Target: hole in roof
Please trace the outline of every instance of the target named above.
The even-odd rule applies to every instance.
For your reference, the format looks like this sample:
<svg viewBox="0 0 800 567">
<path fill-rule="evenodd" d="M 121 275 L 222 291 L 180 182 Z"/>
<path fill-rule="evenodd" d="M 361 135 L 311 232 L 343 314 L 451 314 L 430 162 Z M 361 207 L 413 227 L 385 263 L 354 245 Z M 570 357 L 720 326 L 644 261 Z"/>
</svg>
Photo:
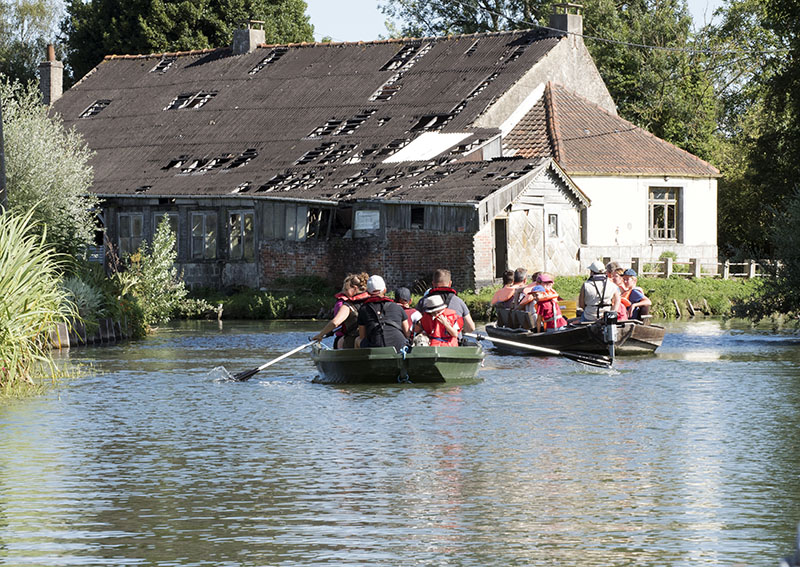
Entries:
<svg viewBox="0 0 800 567">
<path fill-rule="evenodd" d="M 240 184 L 231 191 L 231 193 L 236 194 L 248 192 L 252 187 L 252 182 L 248 181 Z"/>
<path fill-rule="evenodd" d="M 276 62 L 288 51 L 288 47 L 276 47 L 254 67 L 249 71 L 248 75 L 253 75 L 259 72 L 267 66 Z"/>
<path fill-rule="evenodd" d="M 109 106 L 112 100 L 104 99 L 99 99 L 83 111 L 79 116 L 81 118 L 90 118 L 98 114 L 108 106 Z"/>
<path fill-rule="evenodd" d="M 430 130 L 439 130 L 454 116 L 451 114 L 429 114 L 421 117 L 418 121 L 411 129 L 411 131 Z"/>
<path fill-rule="evenodd" d="M 477 49 L 478 43 L 479 45 L 480 40 L 478 39 L 473 42 L 470 46 L 464 53 L 465 56 L 471 56 Z"/>
<path fill-rule="evenodd" d="M 181 93 L 166 107 L 162 110 L 197 109 L 203 106 L 217 95 L 217 91 L 200 91 L 195 93 Z"/>
<path fill-rule="evenodd" d="M 152 189 L 152 185 L 145 185 L 135 188 L 134 191 L 136 193 L 142 193 Z"/>
<path fill-rule="evenodd" d="M 308 135 L 307 138 L 314 138 L 331 135 L 335 136 L 352 134 L 371 116 L 378 110 L 375 109 L 368 109 L 362 111 L 354 116 L 345 120 L 333 119 L 327 121 L 324 125 L 317 128 Z"/>
<path fill-rule="evenodd" d="M 158 73 L 162 74 L 166 72 L 175 62 L 178 58 L 175 56 L 163 56 L 155 66 L 151 69 L 150 73 Z"/>
</svg>

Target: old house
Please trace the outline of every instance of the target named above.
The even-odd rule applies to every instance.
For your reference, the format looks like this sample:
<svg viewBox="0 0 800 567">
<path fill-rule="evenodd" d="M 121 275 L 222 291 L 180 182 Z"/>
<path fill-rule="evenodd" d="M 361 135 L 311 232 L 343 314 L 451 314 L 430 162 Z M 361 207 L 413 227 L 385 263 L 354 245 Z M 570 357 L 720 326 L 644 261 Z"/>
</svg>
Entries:
<svg viewBox="0 0 800 567">
<path fill-rule="evenodd" d="M 190 285 L 261 286 L 283 276 L 314 274 L 339 282 L 345 273 L 361 269 L 385 275 L 390 285 L 408 284 L 443 266 L 452 270 L 456 287 L 479 287 L 493 282 L 505 268 L 520 266 L 568 274 L 581 272 L 587 259 L 630 252 L 646 258 L 647 249 L 656 256 L 660 246 L 697 248 L 716 262 L 715 235 L 708 225 L 709 209 L 716 210 L 716 169 L 622 120 L 579 35 L 565 33 L 580 25 L 580 15 L 556 14 L 548 29 L 464 36 L 334 44 L 263 45 L 263 33 L 253 27 L 237 31 L 232 48 L 138 56 L 109 56 L 53 104 L 54 110 L 81 133 L 95 152 L 93 190 L 104 199 L 103 216 L 109 243 L 126 254 L 152 235 L 160 218 L 167 214 L 177 234 L 178 261 Z M 631 217 L 627 222 L 603 217 L 623 200 Z M 53 64 L 42 71 L 58 72 Z"/>
</svg>

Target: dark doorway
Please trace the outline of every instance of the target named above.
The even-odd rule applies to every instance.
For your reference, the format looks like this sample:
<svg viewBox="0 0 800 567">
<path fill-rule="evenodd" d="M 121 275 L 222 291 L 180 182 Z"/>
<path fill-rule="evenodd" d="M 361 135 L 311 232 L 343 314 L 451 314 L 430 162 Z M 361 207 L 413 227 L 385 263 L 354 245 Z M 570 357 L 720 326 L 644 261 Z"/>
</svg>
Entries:
<svg viewBox="0 0 800 567">
<path fill-rule="evenodd" d="M 494 220 L 495 244 L 495 262 L 496 272 L 495 277 L 500 278 L 507 269 L 508 258 L 507 229 L 507 218 L 499 218 Z"/>
</svg>

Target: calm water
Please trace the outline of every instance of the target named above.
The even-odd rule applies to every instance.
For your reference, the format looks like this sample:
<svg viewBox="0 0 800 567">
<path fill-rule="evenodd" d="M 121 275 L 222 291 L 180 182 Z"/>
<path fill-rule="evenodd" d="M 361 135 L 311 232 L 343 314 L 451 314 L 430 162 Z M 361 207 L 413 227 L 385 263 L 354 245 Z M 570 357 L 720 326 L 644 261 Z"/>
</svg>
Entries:
<svg viewBox="0 0 800 567">
<path fill-rule="evenodd" d="M 75 350 L 67 358 L 91 366 L 90 374 L 42 398 L 0 407 L 0 565 L 298 566 L 303 565 L 569 565 L 628 566 L 774 565 L 792 550 L 800 509 L 800 337 L 729 328 L 715 321 L 673 325 L 658 356 L 618 360 L 617 371 L 589 370 L 566 360 L 489 355 L 478 382 L 460 387 L 335 387 L 311 384 L 315 372 L 306 353 L 291 357 L 244 383 L 219 382 L 208 372 L 220 364 L 234 372 L 254 367 L 304 342 L 318 324 L 296 323 L 189 323 L 167 328 L 144 341 L 121 346 Z"/>
</svg>

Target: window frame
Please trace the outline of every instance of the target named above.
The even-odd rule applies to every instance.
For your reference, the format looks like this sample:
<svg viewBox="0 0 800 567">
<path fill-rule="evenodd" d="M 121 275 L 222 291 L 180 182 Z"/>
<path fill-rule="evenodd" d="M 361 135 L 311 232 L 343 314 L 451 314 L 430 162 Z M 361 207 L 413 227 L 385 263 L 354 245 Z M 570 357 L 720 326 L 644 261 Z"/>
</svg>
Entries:
<svg viewBox="0 0 800 567">
<path fill-rule="evenodd" d="M 229 260 L 234 261 L 238 261 L 251 262 L 255 261 L 255 214 L 253 209 L 238 209 L 234 210 L 229 210 L 227 214 L 228 240 L 228 248 Z M 250 221 L 249 231 L 247 228 L 247 221 L 248 217 Z M 239 241 L 236 245 L 234 242 L 234 237 Z M 235 222 L 234 217 L 239 217 Z"/>
<path fill-rule="evenodd" d="M 137 251 L 144 239 L 144 213 L 140 212 L 119 212 L 117 215 L 117 243 L 120 258 L 131 255 Z M 135 234 L 134 225 L 134 221 L 138 221 L 139 227 L 138 235 Z M 123 230 L 123 226 L 127 223 L 127 231 Z M 123 232 L 127 232 L 127 235 L 123 235 Z"/>
<path fill-rule="evenodd" d="M 681 188 L 674 186 L 649 186 L 648 191 L 648 237 L 650 241 L 659 242 L 680 242 L 680 232 Z"/>
<path fill-rule="evenodd" d="M 216 260 L 219 255 L 218 232 L 218 215 L 217 211 L 191 211 L 190 216 L 191 227 L 190 236 L 190 259 L 193 261 Z M 196 233 L 196 223 L 195 219 L 199 217 L 202 219 L 201 235 Z M 202 251 L 198 254 L 198 243 L 202 241 Z M 209 231 L 209 225 L 211 225 L 211 231 Z"/>
</svg>

